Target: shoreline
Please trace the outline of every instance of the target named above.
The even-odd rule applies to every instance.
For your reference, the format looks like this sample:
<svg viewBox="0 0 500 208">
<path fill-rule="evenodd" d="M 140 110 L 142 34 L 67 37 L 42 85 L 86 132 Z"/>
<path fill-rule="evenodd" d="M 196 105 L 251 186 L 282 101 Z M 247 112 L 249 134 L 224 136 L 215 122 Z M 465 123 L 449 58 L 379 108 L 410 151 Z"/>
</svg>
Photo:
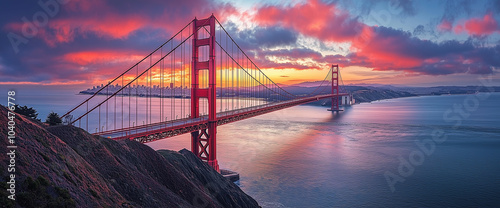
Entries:
<svg viewBox="0 0 500 208">
<path fill-rule="evenodd" d="M 448 94 L 432 94 L 416 95 L 412 96 L 402 97 L 386 98 L 378 100 L 374 100 L 369 102 L 365 102 L 355 103 L 356 104 L 369 103 L 377 101 L 391 100 L 396 99 L 408 98 L 423 97 L 432 97 L 447 96 L 451 96 L 466 95 L 470 95 L 484 93 L 500 93 L 495 91 L 493 92 L 488 92 L 470 93 L 466 93 Z"/>
<path fill-rule="evenodd" d="M 358 102 L 351 104 L 352 105 L 365 104 L 387 100 L 399 99 L 408 98 L 425 97 L 451 96 L 465 95 L 469 95 L 478 94 L 476 93 L 458 93 L 454 94 L 429 94 L 417 95 L 405 96 L 397 97 L 383 98 L 375 100 Z M 317 101 L 305 104 L 303 105 L 316 106 L 326 106 L 330 105 L 330 102 L 328 101 L 325 102 L 325 104 L 320 104 L 321 100 L 319 101 Z M 494 91 L 492 92 L 477 92 L 480 93 L 500 93 L 500 92 Z M 327 99 L 322 99 L 325 100 Z"/>
</svg>

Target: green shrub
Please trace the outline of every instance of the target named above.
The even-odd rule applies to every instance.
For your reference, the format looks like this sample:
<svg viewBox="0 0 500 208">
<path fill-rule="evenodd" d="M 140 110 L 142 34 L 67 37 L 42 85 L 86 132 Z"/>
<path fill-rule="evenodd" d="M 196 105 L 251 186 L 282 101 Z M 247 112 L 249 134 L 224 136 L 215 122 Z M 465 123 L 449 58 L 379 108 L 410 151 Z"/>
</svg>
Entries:
<svg viewBox="0 0 500 208">
<path fill-rule="evenodd" d="M 38 114 L 36 110 L 31 107 L 29 108 L 26 106 L 15 105 L 15 109 L 14 112 L 18 114 L 23 115 L 30 118 L 37 120 L 41 120 L 39 119 L 37 119 Z"/>
<path fill-rule="evenodd" d="M 62 123 L 62 120 L 58 114 L 54 112 L 52 112 L 47 116 L 46 123 L 47 123 L 52 126 L 57 125 Z"/>
</svg>

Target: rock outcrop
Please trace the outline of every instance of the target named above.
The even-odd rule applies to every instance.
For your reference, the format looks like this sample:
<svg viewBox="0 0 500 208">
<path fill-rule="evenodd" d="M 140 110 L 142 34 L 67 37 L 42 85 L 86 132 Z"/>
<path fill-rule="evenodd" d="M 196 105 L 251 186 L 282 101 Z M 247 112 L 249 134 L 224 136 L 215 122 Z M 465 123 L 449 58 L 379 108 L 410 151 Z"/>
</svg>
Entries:
<svg viewBox="0 0 500 208">
<path fill-rule="evenodd" d="M 15 120 L 16 126 L 16 201 L 8 200 L 7 184 L 9 175 L 7 171 L 8 161 L 7 139 L 0 140 L 0 154 L 1 178 L 0 203 L 7 207 L 31 207 L 35 205 L 39 207 L 259 207 L 256 201 L 246 194 L 236 185 L 223 177 L 209 166 L 201 161 L 189 151 L 185 150 L 178 152 L 165 150 L 155 151 L 146 145 L 133 141 L 116 141 L 92 135 L 81 129 L 73 126 L 60 126 L 48 127 L 43 124 L 25 117 L 17 115 Z M 0 105 L 0 134 L 7 135 L 7 109 Z"/>
</svg>

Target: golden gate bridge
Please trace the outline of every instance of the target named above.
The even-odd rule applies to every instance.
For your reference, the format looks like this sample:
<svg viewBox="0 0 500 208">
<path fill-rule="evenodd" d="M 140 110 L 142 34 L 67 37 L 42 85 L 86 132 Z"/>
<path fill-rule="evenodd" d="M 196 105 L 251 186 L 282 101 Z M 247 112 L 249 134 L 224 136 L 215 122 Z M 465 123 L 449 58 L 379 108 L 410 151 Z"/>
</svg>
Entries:
<svg viewBox="0 0 500 208">
<path fill-rule="evenodd" d="M 266 75 L 260 69 L 235 41 L 218 20 L 213 15 L 206 19 L 194 19 L 167 41 L 131 67 L 98 89 L 88 98 L 62 116 L 66 123 L 91 131 L 95 128 L 94 134 L 113 139 L 132 139 L 142 143 L 150 142 L 186 133 L 191 133 L 191 151 L 219 172 L 216 154 L 216 138 L 218 126 L 294 106 L 329 98 L 332 104 L 329 110 L 335 112 L 341 111 L 339 105 L 343 96 L 350 96 L 343 87 L 338 65 L 332 65 L 327 75 L 313 91 L 305 95 L 295 95 L 285 90 Z"/>
</svg>

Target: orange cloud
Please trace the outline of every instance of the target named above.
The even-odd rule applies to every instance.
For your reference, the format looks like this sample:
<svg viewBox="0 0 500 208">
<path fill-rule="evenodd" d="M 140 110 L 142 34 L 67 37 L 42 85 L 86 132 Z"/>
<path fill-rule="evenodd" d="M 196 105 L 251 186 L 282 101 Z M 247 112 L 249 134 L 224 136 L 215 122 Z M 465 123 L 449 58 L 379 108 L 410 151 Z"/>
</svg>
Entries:
<svg viewBox="0 0 500 208">
<path fill-rule="evenodd" d="M 131 52 L 123 51 L 84 51 L 82 52 L 77 52 L 69 53 L 64 55 L 63 59 L 71 63 L 74 63 L 80 65 L 84 65 L 101 63 L 122 62 L 134 62 L 140 60 L 140 58 L 143 58 L 143 55 L 136 55 Z"/>
</svg>

